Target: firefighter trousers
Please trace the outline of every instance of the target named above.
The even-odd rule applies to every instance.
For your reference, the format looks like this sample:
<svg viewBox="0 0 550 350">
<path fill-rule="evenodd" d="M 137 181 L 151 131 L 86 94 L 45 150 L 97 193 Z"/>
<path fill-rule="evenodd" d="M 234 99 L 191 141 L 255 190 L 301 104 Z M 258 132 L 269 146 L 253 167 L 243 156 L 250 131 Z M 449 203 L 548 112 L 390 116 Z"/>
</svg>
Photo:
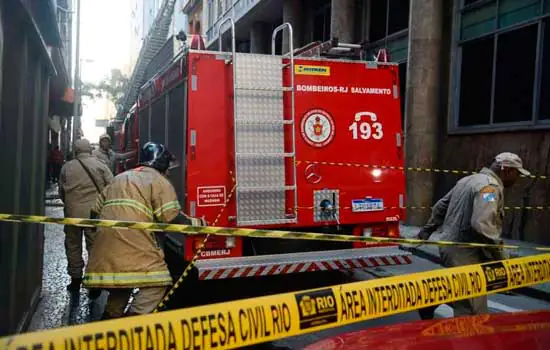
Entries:
<svg viewBox="0 0 550 350">
<path fill-rule="evenodd" d="M 71 278 L 82 278 L 84 265 L 83 252 L 83 234 L 86 242 L 86 247 L 88 254 L 90 254 L 95 237 L 97 233 L 89 229 L 73 226 L 64 226 L 65 238 L 65 248 L 68 264 L 68 273 Z"/>
<path fill-rule="evenodd" d="M 442 247 L 439 251 L 442 265 L 446 267 L 457 267 L 466 265 L 481 264 L 489 261 L 490 260 L 481 248 Z M 452 306 L 454 313 L 454 317 L 470 315 L 487 314 L 488 312 L 488 300 L 487 295 L 479 297 L 457 301 L 449 304 Z M 437 305 L 425 308 L 419 310 L 420 317 L 423 319 L 432 319 Z"/>
<path fill-rule="evenodd" d="M 167 286 L 159 286 L 155 287 L 143 287 L 139 288 L 139 292 L 135 295 L 132 303 L 129 308 L 127 316 L 151 313 L 162 300 L 168 288 Z M 124 317 L 124 311 L 128 303 L 133 288 L 114 288 L 109 290 L 109 295 L 103 316 L 103 319 L 109 319 Z"/>
</svg>

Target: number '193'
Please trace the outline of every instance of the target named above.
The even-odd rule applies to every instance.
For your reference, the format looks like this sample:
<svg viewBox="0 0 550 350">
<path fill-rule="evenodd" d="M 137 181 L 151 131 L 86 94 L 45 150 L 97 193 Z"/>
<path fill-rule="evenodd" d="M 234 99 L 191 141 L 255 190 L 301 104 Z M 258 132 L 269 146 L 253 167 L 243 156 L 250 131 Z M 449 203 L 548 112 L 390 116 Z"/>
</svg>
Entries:
<svg viewBox="0 0 550 350">
<path fill-rule="evenodd" d="M 381 123 L 377 121 L 377 117 L 375 113 L 369 112 L 360 112 L 355 115 L 354 121 L 349 127 L 349 129 L 352 133 L 352 137 L 356 140 L 360 138 L 365 140 L 372 139 L 378 140 L 382 139 L 383 135 L 383 128 Z M 370 117 L 370 121 L 361 121 L 363 117 Z"/>
</svg>

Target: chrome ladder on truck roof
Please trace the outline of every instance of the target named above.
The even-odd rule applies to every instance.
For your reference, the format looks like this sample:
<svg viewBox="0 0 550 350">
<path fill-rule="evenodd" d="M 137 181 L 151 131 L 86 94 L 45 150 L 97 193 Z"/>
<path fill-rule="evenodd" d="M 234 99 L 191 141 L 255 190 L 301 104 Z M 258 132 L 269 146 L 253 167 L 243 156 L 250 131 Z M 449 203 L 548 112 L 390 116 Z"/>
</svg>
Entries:
<svg viewBox="0 0 550 350">
<path fill-rule="evenodd" d="M 275 29 L 272 36 L 272 55 L 236 53 L 234 20 L 229 18 L 220 24 L 220 29 L 226 22 L 231 22 L 232 48 L 232 59 L 229 63 L 233 64 L 234 126 L 235 170 L 236 184 L 235 194 L 237 226 L 249 226 L 293 223 L 297 223 L 297 184 L 295 164 L 295 148 L 294 63 L 292 28 L 289 23 L 285 23 Z M 288 28 L 289 42 L 288 64 L 284 56 L 275 55 L 275 39 L 278 33 Z M 290 86 L 283 86 L 283 74 L 285 69 L 290 69 Z M 287 95 L 290 99 L 289 115 L 285 116 L 284 100 Z M 219 35 L 219 49 L 222 50 L 222 35 Z M 291 148 L 287 150 L 284 141 L 289 141 Z M 291 179 L 291 183 L 287 183 L 287 172 Z M 285 126 L 289 126 L 291 130 L 285 133 Z M 288 208 L 295 209 L 289 214 Z"/>
<path fill-rule="evenodd" d="M 295 50 L 294 51 L 294 55 L 301 58 L 306 57 L 316 57 L 333 58 L 365 60 L 365 43 L 356 44 L 344 43 L 339 42 L 338 38 L 334 38 L 325 42 L 315 41 Z"/>
</svg>

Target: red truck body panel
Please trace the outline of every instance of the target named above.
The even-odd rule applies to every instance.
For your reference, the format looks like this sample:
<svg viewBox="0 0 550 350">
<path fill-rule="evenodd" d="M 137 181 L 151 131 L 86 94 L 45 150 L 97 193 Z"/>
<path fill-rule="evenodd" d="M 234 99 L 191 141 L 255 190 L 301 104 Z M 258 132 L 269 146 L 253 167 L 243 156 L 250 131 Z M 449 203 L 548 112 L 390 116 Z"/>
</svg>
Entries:
<svg viewBox="0 0 550 350">
<path fill-rule="evenodd" d="M 328 67 L 330 76 L 318 75 L 295 75 L 296 95 L 296 114 L 298 127 L 296 131 L 298 170 L 298 179 L 299 207 L 313 207 L 313 190 L 327 188 L 339 188 L 341 209 L 340 222 L 350 224 L 383 223 L 389 220 L 397 221 L 403 217 L 403 211 L 399 209 L 399 196 L 405 193 L 404 171 L 377 168 L 380 172 L 380 176 L 376 178 L 372 174 L 374 167 L 359 167 L 348 164 L 376 165 L 391 167 L 403 167 L 403 149 L 397 146 L 397 138 L 402 139 L 402 131 L 399 99 L 393 96 L 393 86 L 398 84 L 398 67 L 394 65 L 382 65 L 375 69 L 367 69 L 365 63 L 358 63 L 318 60 L 296 60 L 295 65 Z M 331 119 L 333 136 L 328 144 L 311 146 L 304 123 L 310 112 L 319 110 Z M 384 199 L 384 206 L 393 209 L 369 212 L 352 212 L 352 201 L 368 197 Z M 316 171 L 323 177 L 319 183 L 312 184 L 307 179 L 307 161 L 318 162 Z M 301 225 L 316 226 L 310 212 L 299 212 L 299 221 Z M 362 112 L 376 113 L 376 121 L 369 120 L 366 116 L 360 117 L 360 122 L 356 123 L 355 116 Z M 359 129 L 363 124 L 364 134 L 359 131 L 354 136 L 354 123 Z M 315 89 L 332 91 L 323 92 L 311 91 Z M 323 162 L 337 165 L 324 165 Z"/>
<path fill-rule="evenodd" d="M 297 216 L 295 222 L 246 226 L 253 227 L 314 231 L 320 229 L 344 227 L 347 234 L 362 235 L 399 236 L 399 222 L 404 216 L 403 210 L 405 186 L 403 167 L 402 131 L 400 110 L 398 65 L 307 58 L 297 59 L 294 63 L 294 129 L 292 125 L 292 92 L 286 90 L 283 94 L 284 153 L 293 154 L 296 164 L 291 157 L 284 161 L 285 186 L 296 187 L 296 204 L 292 193 L 287 192 L 285 210 L 287 217 Z M 124 151 L 129 151 L 149 141 L 162 142 L 179 157 L 182 166 L 169 174 L 187 214 L 205 218 L 209 223 L 224 227 L 235 227 L 237 214 L 235 198 L 236 174 L 233 67 L 228 53 L 189 50 L 175 59 L 173 63 L 142 87 L 136 109 L 129 114 L 123 132 L 133 134 L 125 137 Z M 232 239 L 231 244 L 223 237 L 211 237 L 201 255 L 201 259 L 239 257 L 245 254 L 243 240 L 238 237 Z M 316 193 L 327 189 L 338 193 L 338 220 L 323 221 L 315 217 Z M 185 258 L 190 261 L 203 237 L 197 236 L 185 241 Z M 281 60 L 282 89 L 291 86 L 291 66 Z M 356 244 L 356 248 L 379 244 Z"/>
<path fill-rule="evenodd" d="M 295 81 L 297 88 L 295 97 L 297 177 L 298 197 L 298 223 L 282 225 L 288 227 L 313 227 L 327 224 L 313 221 L 313 191 L 325 188 L 336 188 L 340 190 L 341 224 L 358 224 L 396 222 L 404 217 L 400 206 L 400 195 L 403 201 L 405 189 L 403 166 L 402 134 L 399 99 L 393 97 L 393 86 L 398 84 L 397 66 L 385 65 L 377 69 L 367 69 L 363 63 L 328 61 L 296 60 L 295 64 L 322 65 L 330 68 L 330 76 L 297 75 Z M 199 77 L 196 92 L 191 89 L 192 79 L 188 80 L 189 101 L 188 108 L 188 140 L 192 139 L 191 132 L 196 134 L 196 146 L 188 142 L 187 158 L 188 176 L 187 181 L 189 190 L 187 203 L 196 202 L 196 214 L 213 221 L 233 187 L 234 160 L 231 68 L 213 54 L 190 52 L 190 75 L 195 74 Z M 326 145 L 313 145 L 302 127 L 309 115 L 318 110 L 330 119 L 332 136 Z M 352 212 L 352 200 L 367 198 L 384 198 L 384 206 L 391 209 L 368 212 Z M 366 140 L 359 130 L 355 138 L 352 130 L 356 115 L 362 111 L 376 114 L 376 123 L 362 115 L 358 124 L 368 124 L 371 131 L 371 137 Z M 306 170 L 310 162 L 316 162 L 316 172 L 323 178 L 317 183 L 308 182 Z M 227 209 L 228 213 L 217 222 L 220 226 L 232 225 L 227 218 L 235 215 L 233 202 Z M 312 87 L 334 87 L 342 91 L 337 93 L 304 91 Z M 210 188 L 217 189 L 218 199 L 209 202 L 206 191 Z M 380 167 L 359 167 L 354 164 L 375 165 Z M 379 169 L 379 177 L 373 177 L 373 169 Z M 290 202 L 287 211 L 292 214 L 293 206 Z"/>
</svg>

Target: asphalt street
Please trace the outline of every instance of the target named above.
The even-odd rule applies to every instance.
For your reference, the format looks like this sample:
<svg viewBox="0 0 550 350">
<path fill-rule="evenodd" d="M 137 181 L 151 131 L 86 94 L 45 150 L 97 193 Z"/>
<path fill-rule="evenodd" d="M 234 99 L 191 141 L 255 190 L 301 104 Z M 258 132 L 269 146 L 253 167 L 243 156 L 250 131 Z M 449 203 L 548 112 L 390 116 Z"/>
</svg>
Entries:
<svg viewBox="0 0 550 350">
<path fill-rule="evenodd" d="M 179 289 L 171 306 L 180 308 L 272 294 L 326 286 L 395 275 L 401 275 L 441 268 L 442 267 L 429 260 L 413 256 L 413 263 L 409 265 L 387 267 L 365 270 L 358 269 L 344 273 L 316 273 L 233 280 L 200 282 L 190 280 L 184 281 L 183 287 Z M 63 242 L 64 236 L 62 225 L 47 225 L 45 231 L 44 269 L 42 298 L 32 320 L 29 331 L 54 328 L 66 325 L 86 323 L 98 319 L 107 296 L 105 291 L 97 302 L 90 303 L 85 289 L 82 289 L 80 295 L 69 295 L 65 288 L 69 281 L 66 271 L 66 261 Z M 281 340 L 271 343 L 253 347 L 257 349 L 300 349 L 307 345 L 325 338 L 348 332 L 385 325 L 416 321 L 420 319 L 415 311 L 376 319 L 305 335 Z M 491 313 L 530 310 L 550 309 L 550 302 L 517 294 L 506 295 L 497 294 L 489 296 L 489 307 Z M 445 318 L 454 316 L 449 306 L 442 305 L 436 311 L 436 318 Z M 61 217 L 63 212 L 61 207 L 48 207 L 46 215 Z"/>
</svg>

